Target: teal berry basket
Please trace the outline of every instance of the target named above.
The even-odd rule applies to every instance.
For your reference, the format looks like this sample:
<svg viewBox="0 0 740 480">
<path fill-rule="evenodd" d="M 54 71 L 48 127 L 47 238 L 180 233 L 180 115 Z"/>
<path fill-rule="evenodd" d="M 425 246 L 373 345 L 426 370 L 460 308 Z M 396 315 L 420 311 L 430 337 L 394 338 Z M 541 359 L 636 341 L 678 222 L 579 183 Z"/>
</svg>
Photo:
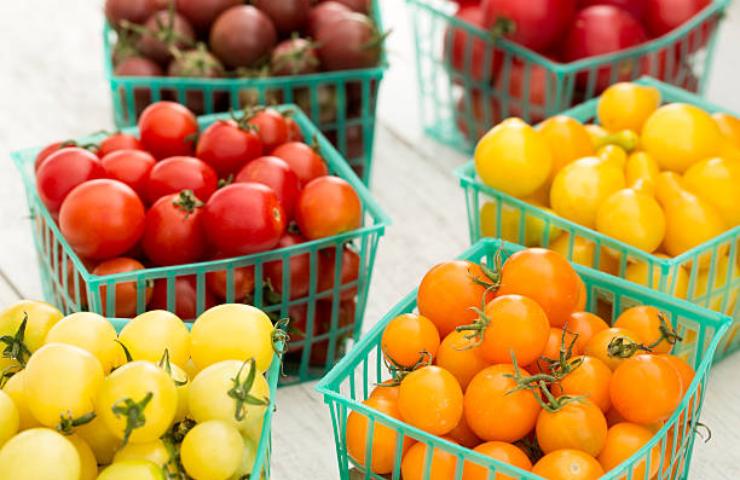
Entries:
<svg viewBox="0 0 740 480">
<path fill-rule="evenodd" d="M 730 315 L 735 320 L 730 332 L 718 346 L 717 360 L 740 348 L 740 234 L 740 226 L 735 226 L 722 234 L 675 257 L 669 258 L 649 253 L 558 216 L 553 213 L 485 185 L 476 175 L 475 164 L 471 161 L 455 170 L 465 194 L 471 244 L 486 236 L 500 238 L 529 246 L 551 247 L 554 241 L 559 241 L 559 250 L 570 259 L 623 278 L 628 278 L 665 293 L 685 299 L 700 306 Z M 637 83 L 659 88 L 664 102 L 681 102 L 696 105 L 711 113 L 726 111 L 693 94 L 650 78 L 641 78 Z M 563 113 L 585 123 L 595 121 L 598 99 L 594 99 Z M 532 234 L 541 228 L 542 234 Z M 584 246 L 590 251 L 584 256 Z M 562 235 L 568 235 L 561 240 L 557 239 Z"/>
<path fill-rule="evenodd" d="M 269 402 L 264 415 L 260 437 L 257 444 L 254 463 L 250 475 L 254 478 L 268 480 L 270 479 L 271 439 L 272 419 L 275 409 L 275 402 L 278 383 L 281 372 L 281 356 L 276 352 L 266 373 L 266 377 L 269 387 Z M 109 320 L 118 334 L 123 329 L 127 322 L 127 319 L 110 318 Z M 191 324 L 185 324 L 190 328 Z"/>
<path fill-rule="evenodd" d="M 110 87 L 112 97 L 115 123 L 119 128 L 134 126 L 141 112 L 150 104 L 160 100 L 176 101 L 189 107 L 197 115 L 210 114 L 243 109 L 249 106 L 279 104 L 297 104 L 341 152 L 365 184 L 370 184 L 377 99 L 382 78 L 387 67 L 387 59 L 384 49 L 378 66 L 373 68 L 281 77 L 225 78 L 218 79 L 167 77 L 135 77 L 115 75 L 112 59 L 117 33 L 106 23 L 103 34 L 105 75 Z M 379 31 L 383 31 L 379 3 L 373 0 L 372 15 Z"/>
<path fill-rule="evenodd" d="M 421 122 L 426 133 L 436 140 L 464 152 L 471 152 L 477 140 L 499 121 L 510 116 L 518 116 L 532 124 L 596 96 L 610 84 L 647 75 L 694 92 L 703 92 L 710 73 L 718 27 L 730 0 L 715 0 L 696 16 L 674 31 L 636 47 L 612 54 L 593 57 L 569 63 L 561 63 L 502 38 L 494 41 L 491 34 L 455 17 L 456 4 L 448 0 L 406 0 L 416 48 L 416 62 Z"/>
<path fill-rule="evenodd" d="M 465 461 L 480 464 L 488 469 L 488 479 L 493 479 L 499 473 L 518 480 L 535 480 L 541 477 L 483 455 L 423 431 L 362 404 L 376 385 L 389 378 L 390 374 L 384 367 L 381 338 L 386 325 L 398 315 L 413 312 L 416 306 L 416 289 L 397 305 L 377 324 L 362 339 L 345 358 L 320 381 L 317 388 L 330 408 L 341 480 L 364 478 L 378 480 L 399 480 L 403 437 L 427 444 L 423 479 L 430 479 L 431 458 L 435 449 L 451 454 L 457 459 L 455 475 L 449 480 L 461 480 Z M 606 320 L 613 320 L 625 309 L 638 304 L 652 305 L 663 311 L 680 336 L 694 336 L 696 342 L 676 343 L 673 353 L 685 359 L 696 370 L 696 375 L 680 405 L 649 442 L 627 460 L 601 478 L 605 480 L 627 479 L 642 480 L 675 480 L 688 478 L 694 438 L 694 428 L 698 422 L 714 353 L 722 337 L 728 330 L 730 319 L 726 316 L 579 265 L 574 266 L 584 282 L 588 293 L 587 310 L 600 313 Z M 380 425 L 395 431 L 395 462 L 392 472 L 382 476 L 369 470 L 372 460 L 371 438 Z M 497 240 L 487 239 L 476 243 L 458 258 L 492 266 L 500 253 L 504 259 L 524 247 Z M 359 463 L 349 455 L 346 431 L 348 415 L 352 412 L 367 417 L 365 461 Z M 649 473 L 656 468 L 653 448 L 661 452 L 657 476 L 643 476 L 636 471 L 642 464 Z"/>
<path fill-rule="evenodd" d="M 11 155 L 23 179 L 32 222 L 32 229 L 45 299 L 66 313 L 88 310 L 103 314 L 114 311 L 116 317 L 128 317 L 153 308 L 152 299 L 159 294 L 157 307 L 180 313 L 187 321 L 216 303 L 247 302 L 263 310 L 275 319 L 291 317 L 289 330 L 292 340 L 283 358 L 285 375 L 281 379 L 281 385 L 301 382 L 323 375 L 344 352 L 351 340 L 360 334 L 373 267 L 379 241 L 390 221 L 365 186 L 332 145 L 295 105 L 278 106 L 279 111 L 292 114 L 306 138 L 316 137 L 321 152 L 331 173 L 348 181 L 358 194 L 363 206 L 363 223 L 360 228 L 334 236 L 247 256 L 166 267 L 149 268 L 111 275 L 94 275 L 91 266 L 78 256 L 63 237 L 57 224 L 38 196 L 35 183 L 34 160 L 39 148 L 17 151 Z M 297 258 L 304 262 L 307 256 L 310 262 L 309 292 L 301 295 L 291 294 L 291 264 Z M 276 264 L 281 268 L 282 286 L 270 285 L 265 270 Z M 228 118 L 229 114 L 215 114 L 198 118 L 201 130 L 219 118 Z M 98 136 L 79 140 L 79 144 L 95 143 L 102 138 Z M 221 285 L 216 297 L 212 287 L 217 284 Z M 123 131 L 137 135 L 135 127 Z"/>
</svg>

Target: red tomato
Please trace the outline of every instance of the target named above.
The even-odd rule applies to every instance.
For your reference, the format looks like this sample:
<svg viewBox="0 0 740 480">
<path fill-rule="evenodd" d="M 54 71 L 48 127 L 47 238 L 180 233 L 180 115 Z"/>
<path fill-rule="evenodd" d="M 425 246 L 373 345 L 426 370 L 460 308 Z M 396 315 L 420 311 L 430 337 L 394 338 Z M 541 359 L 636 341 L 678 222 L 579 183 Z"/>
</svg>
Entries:
<svg viewBox="0 0 740 480">
<path fill-rule="evenodd" d="M 449 63 L 454 72 L 466 78 L 471 78 L 475 81 L 489 83 L 495 82 L 503 63 L 503 55 L 500 50 L 489 48 L 486 42 L 476 37 L 469 36 L 467 31 L 461 28 L 457 28 L 446 31 L 444 39 L 444 60 Z M 458 19 L 468 23 L 484 31 L 483 12 L 478 5 L 462 6 L 455 15 Z M 488 62 L 489 68 L 485 70 L 487 53 L 489 57 Z M 468 60 L 468 51 L 471 52 Z"/>
<path fill-rule="evenodd" d="M 296 219 L 300 230 L 306 238 L 311 240 L 335 235 L 359 228 L 362 224 L 362 207 L 359 197 L 350 184 L 341 178 L 330 176 L 325 176 L 316 179 L 306 185 L 299 198 Z"/>
<path fill-rule="evenodd" d="M 190 321 L 194 320 L 201 312 L 197 310 L 197 302 L 198 298 L 197 289 L 197 282 L 195 276 L 187 276 L 174 278 L 173 295 L 174 308 L 168 304 L 168 280 L 164 278 L 155 280 L 150 301 L 147 307 L 151 310 L 157 309 L 168 310 L 174 313 L 183 320 Z M 216 305 L 218 300 L 213 295 L 206 287 L 204 290 L 203 310 L 210 308 Z"/>
<path fill-rule="evenodd" d="M 294 299 L 303 297 L 309 292 L 310 280 L 311 262 L 309 253 L 292 254 L 288 262 L 289 283 L 290 299 Z M 274 291 L 282 295 L 284 293 L 283 288 L 283 260 L 277 260 L 275 261 L 267 262 L 264 266 L 265 277 L 269 280 Z M 291 233 L 286 233 L 281 238 L 276 248 L 285 248 L 303 243 L 307 240 L 300 235 Z"/>
<path fill-rule="evenodd" d="M 579 0 L 578 5 L 579 9 L 583 9 L 590 6 L 599 5 L 611 5 L 622 9 L 633 15 L 638 20 L 642 21 L 645 14 L 647 0 Z"/>
<path fill-rule="evenodd" d="M 37 172 L 37 187 L 40 198 L 51 213 L 58 212 L 64 200 L 73 189 L 84 182 L 92 179 L 105 177 L 105 172 L 101 166 L 98 157 L 87 150 L 76 147 L 69 147 L 54 152 L 45 160 Z"/>
<path fill-rule="evenodd" d="M 68 147 L 73 147 L 77 144 L 73 141 L 65 141 L 63 142 L 55 142 L 47 146 L 40 151 L 37 155 L 35 161 L 34 168 L 36 172 L 41 165 L 50 155 L 63 148 Z"/>
<path fill-rule="evenodd" d="M 233 269 L 231 285 L 234 301 L 245 301 L 248 295 L 252 294 L 255 284 L 254 266 L 251 265 L 243 267 L 237 267 Z M 227 278 L 227 270 L 217 270 L 206 274 L 206 280 L 208 288 L 218 297 L 222 300 L 228 300 L 227 292 L 229 284 Z M 217 255 L 211 260 L 218 260 L 226 257 L 222 255 Z"/>
<path fill-rule="evenodd" d="M 301 185 L 298 178 L 294 172 L 286 162 L 280 158 L 273 156 L 264 156 L 253 160 L 241 169 L 235 178 L 235 182 L 255 182 L 268 186 L 275 192 L 278 197 L 286 215 L 288 221 L 293 218 L 295 209 L 300 193 Z"/>
<path fill-rule="evenodd" d="M 102 158 L 101 163 L 104 170 L 108 177 L 123 182 L 132 188 L 142 199 L 146 198 L 146 187 L 150 173 L 156 162 L 156 160 L 147 152 L 142 150 L 126 149 L 122 149 L 113 151 Z"/>
<path fill-rule="evenodd" d="M 185 107 L 175 102 L 161 101 L 148 106 L 141 114 L 138 124 L 142 145 L 158 159 L 181 155 L 193 155 L 194 141 L 198 131 L 197 121 L 195 115 Z"/>
<path fill-rule="evenodd" d="M 105 284 L 100 287 L 100 292 L 102 304 L 102 314 L 109 316 L 122 318 L 131 317 L 138 313 L 145 311 L 152 294 L 152 286 L 145 286 L 145 291 L 143 295 L 143 304 L 141 309 L 137 312 L 138 298 L 138 293 L 137 282 L 133 281 L 118 281 L 114 283 L 115 287 L 115 312 L 108 311 L 108 288 Z M 92 274 L 102 276 L 134 271 L 141 270 L 145 268 L 141 263 L 136 260 L 125 257 L 118 257 L 100 263 L 92 272 Z"/>
<path fill-rule="evenodd" d="M 283 159 L 295 173 L 303 186 L 316 178 L 328 175 L 328 170 L 325 162 L 319 153 L 309 146 L 301 142 L 291 142 L 278 146 L 270 155 Z"/>
<path fill-rule="evenodd" d="M 476 89 L 471 92 L 464 92 L 456 104 L 456 123 L 459 130 L 466 138 L 471 143 L 476 142 L 496 124 L 501 121 L 500 109 L 498 99 L 492 95 L 487 95 Z M 486 108 L 486 101 L 489 103 Z"/>
<path fill-rule="evenodd" d="M 118 132 L 109 136 L 100 143 L 97 154 L 101 158 L 114 151 L 121 150 L 142 150 L 143 148 L 140 142 L 134 135 Z"/>
<path fill-rule="evenodd" d="M 145 254 L 154 264 L 162 266 L 184 264 L 195 262 L 203 258 L 207 248 L 207 243 L 202 224 L 202 204 L 193 195 L 191 191 L 183 191 L 178 194 L 171 194 L 160 198 L 148 211 L 146 215 L 146 224 L 142 240 L 142 247 Z"/>
<path fill-rule="evenodd" d="M 360 258 L 356 252 L 349 248 L 345 247 L 342 254 L 340 269 L 340 289 L 342 290 L 340 295 L 343 300 L 353 299 L 357 293 L 357 287 L 347 288 L 343 287 L 349 283 L 357 280 L 359 276 Z M 336 248 L 327 248 L 319 251 L 318 276 L 318 282 L 317 291 L 320 293 L 334 288 L 335 283 L 336 261 Z"/>
<path fill-rule="evenodd" d="M 132 189 L 123 183 L 115 180 L 98 179 L 86 182 L 78 186 L 67 196 L 60 211 L 60 224 L 61 232 L 74 250 L 80 255 L 89 259 L 102 260 L 123 254 L 136 245 L 144 231 L 145 215 L 144 207 L 140 199 Z"/>
<path fill-rule="evenodd" d="M 520 0 L 483 0 L 480 5 L 483 12 L 483 24 L 487 30 L 495 27 L 503 28 L 505 32 L 504 36 L 519 44 L 539 52 L 545 52 L 551 49 L 561 38 L 566 29 L 572 22 L 576 9 L 576 0 L 531 0 L 524 2 Z"/>
<path fill-rule="evenodd" d="M 650 34 L 655 37 L 663 35 L 682 25 L 712 3 L 711 0 L 645 0 L 647 12 L 645 22 L 647 28 Z"/>
<path fill-rule="evenodd" d="M 257 128 L 257 133 L 262 141 L 265 152 L 271 152 L 273 149 L 287 141 L 290 133 L 285 117 L 279 112 L 271 108 L 267 108 L 259 111 L 249 118 L 248 123 Z"/>
<path fill-rule="evenodd" d="M 310 344 L 310 365 L 326 366 L 329 343 L 329 339 L 319 340 L 315 337 L 327 334 L 331 328 L 334 311 L 332 299 L 317 300 L 314 311 L 314 320 L 312 332 L 309 336 L 307 329 L 307 304 L 303 303 L 290 308 L 288 312 L 290 318 L 289 329 L 291 333 L 291 345 L 288 349 L 292 352 L 287 354 L 287 360 L 300 361 L 304 345 Z M 354 299 L 340 301 L 336 314 L 337 328 L 346 328 L 354 324 L 356 311 L 356 303 Z M 334 363 L 342 354 L 344 340 L 352 335 L 351 331 L 339 336 L 336 343 L 334 357 L 328 360 Z"/>
<path fill-rule="evenodd" d="M 303 135 L 299 125 L 291 116 L 285 116 L 285 120 L 288 127 L 288 137 L 287 141 L 291 142 L 292 141 L 303 141 Z"/>
<path fill-rule="evenodd" d="M 250 161 L 262 155 L 263 146 L 259 136 L 254 131 L 242 129 L 234 120 L 219 120 L 207 127 L 200 135 L 196 149 L 196 156 L 208 164 L 217 172 L 220 177 L 224 178 L 237 172 Z"/>
<path fill-rule="evenodd" d="M 533 64 L 526 64 L 519 61 L 512 61 L 508 82 L 509 101 L 506 116 L 517 116 L 533 124 L 544 120 L 548 97 L 548 86 L 551 102 L 554 97 L 554 89 L 557 81 L 553 74 L 548 74 L 547 68 Z M 496 88 L 500 91 L 505 91 L 506 82 L 505 78 L 499 78 Z"/>
<path fill-rule="evenodd" d="M 285 215 L 277 196 L 269 187 L 255 183 L 237 183 L 221 188 L 213 194 L 205 206 L 204 224 L 209 242 L 219 251 L 228 256 L 246 255 L 275 248 L 286 228 Z"/>
<path fill-rule="evenodd" d="M 185 190 L 191 190 L 199 200 L 206 202 L 218 187 L 218 180 L 216 172 L 206 163 L 194 157 L 174 156 L 158 162 L 151 170 L 147 184 L 147 197 L 150 203 L 156 202 L 160 197 Z"/>
</svg>

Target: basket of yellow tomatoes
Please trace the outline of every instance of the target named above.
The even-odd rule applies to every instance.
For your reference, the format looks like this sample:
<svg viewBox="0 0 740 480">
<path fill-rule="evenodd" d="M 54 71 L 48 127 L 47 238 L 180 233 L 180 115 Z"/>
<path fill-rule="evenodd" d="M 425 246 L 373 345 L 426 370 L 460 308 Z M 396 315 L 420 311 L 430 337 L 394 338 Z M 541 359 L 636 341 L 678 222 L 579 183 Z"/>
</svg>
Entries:
<svg viewBox="0 0 740 480">
<path fill-rule="evenodd" d="M 731 321 L 727 316 L 570 262 L 557 252 L 540 248 L 526 248 L 498 240 L 481 240 L 455 260 L 441 263 L 428 270 L 417 288 L 392 309 L 318 385 L 332 413 L 340 477 L 347 480 L 355 470 L 370 479 L 399 478 L 406 480 L 511 478 L 560 480 L 686 478 L 703 396 L 714 353 Z M 699 342 L 684 342 L 691 335 L 701 338 Z"/>
<path fill-rule="evenodd" d="M 727 314 L 740 321 L 740 307 L 737 302 L 740 281 L 740 119 L 690 93 L 648 78 L 636 82 L 616 84 L 605 91 L 602 96 L 533 126 L 512 117 L 493 128 L 478 143 L 474 160 L 456 171 L 466 195 L 471 242 L 483 237 L 496 237 L 530 246 L 542 246 L 558 251 L 573 261 Z M 740 346 L 740 323 L 736 323 L 718 350 L 721 357 Z"/>
</svg>

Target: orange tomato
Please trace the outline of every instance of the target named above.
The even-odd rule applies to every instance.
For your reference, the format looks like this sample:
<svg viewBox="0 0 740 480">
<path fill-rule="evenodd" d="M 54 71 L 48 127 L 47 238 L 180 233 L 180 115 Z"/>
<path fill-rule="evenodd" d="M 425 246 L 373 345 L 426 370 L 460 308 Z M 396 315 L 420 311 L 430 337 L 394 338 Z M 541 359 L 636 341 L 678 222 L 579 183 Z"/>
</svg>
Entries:
<svg viewBox="0 0 740 480">
<path fill-rule="evenodd" d="M 623 328 L 632 331 L 637 337 L 640 343 L 651 348 L 654 353 L 669 353 L 673 345 L 667 340 L 673 331 L 672 327 L 668 320 L 664 320 L 665 323 L 661 322 L 661 312 L 657 308 L 650 306 L 636 306 L 623 311 L 614 324 L 615 327 Z"/>
<path fill-rule="evenodd" d="M 571 314 L 568 320 L 565 328 L 569 331 L 578 334 L 576 342 L 576 346 L 580 352 L 584 351 L 587 343 L 596 333 L 609 328 L 609 325 L 600 317 L 592 313 L 584 311 L 579 311 Z"/>
<path fill-rule="evenodd" d="M 402 367 L 410 368 L 425 359 L 434 358 L 440 344 L 440 338 L 436 326 L 427 318 L 421 315 L 413 314 L 402 314 L 392 319 L 387 325 L 383 333 L 381 341 L 381 347 L 385 356 L 392 364 Z"/>
<path fill-rule="evenodd" d="M 533 392 L 527 390 L 513 391 L 517 385 L 514 379 L 509 376 L 515 374 L 515 370 L 512 364 L 498 364 L 486 368 L 477 374 L 469 384 L 464 397 L 464 410 L 467 423 L 479 438 L 489 441 L 500 441 L 513 442 L 522 438 L 534 428 L 541 408 Z M 520 367 L 520 373 L 525 376 L 530 374 L 524 369 Z"/>
<path fill-rule="evenodd" d="M 626 329 L 613 327 L 598 332 L 588 341 L 584 350 L 585 354 L 598 358 L 612 370 L 615 369 L 626 359 L 610 355 L 608 348 L 610 343 L 617 338 L 623 338 L 625 342 L 639 343 L 636 334 Z"/>
<path fill-rule="evenodd" d="M 418 309 L 420 314 L 431 320 L 438 328 L 440 337 L 444 337 L 458 326 L 472 323 L 478 316 L 470 307 L 481 307 L 483 297 L 486 293 L 486 288 L 475 282 L 475 278 L 487 283 L 491 282 L 485 275 L 479 265 L 466 261 L 457 260 L 438 264 L 426 273 L 419 286 L 417 296 Z M 489 296 L 493 299 L 493 293 L 489 292 Z"/>
<path fill-rule="evenodd" d="M 668 354 L 659 354 L 658 356 L 668 361 L 675 368 L 682 380 L 682 398 L 684 397 L 695 377 L 695 370 L 684 360 L 676 356 Z M 687 409 L 690 413 L 690 417 L 694 413 L 693 410 L 697 404 L 693 402 L 698 402 L 701 396 L 701 385 L 699 385 L 693 397 L 690 401 Z M 679 423 L 682 423 L 683 419 L 681 415 Z"/>
<path fill-rule="evenodd" d="M 647 443 L 653 437 L 653 432 L 642 426 L 631 423 L 619 423 L 609 428 L 605 446 L 598 458 L 599 462 L 605 471 L 611 470 L 630 457 Z M 653 478 L 658 471 L 660 460 L 660 449 L 657 444 L 650 452 L 650 470 L 646 473 L 646 458 L 641 459 L 630 471 L 633 479 Z M 627 479 L 625 474 L 621 479 Z"/>
<path fill-rule="evenodd" d="M 682 380 L 678 372 L 669 361 L 657 356 L 648 354 L 640 354 L 626 360 L 614 371 L 610 387 L 610 398 L 615 409 L 628 421 L 640 424 L 649 424 L 666 420 L 675 410 L 681 401 L 683 390 Z"/>
<path fill-rule="evenodd" d="M 455 377 L 444 369 L 436 366 L 425 366 L 409 374 L 401 381 L 398 403 L 402 418 L 409 424 L 435 435 L 444 435 L 453 430 L 458 424 L 463 414 L 463 392 Z"/>
<path fill-rule="evenodd" d="M 550 453 L 541 458 L 533 467 L 532 472 L 548 480 L 596 480 L 604 474 L 604 470 L 596 459 L 584 452 L 578 450 L 568 449 L 562 449 Z"/>
<path fill-rule="evenodd" d="M 463 414 L 458 424 L 453 430 L 449 432 L 448 436 L 454 440 L 459 444 L 469 448 L 473 448 L 481 443 L 481 441 L 470 428 L 468 425 L 464 415 Z"/>
<path fill-rule="evenodd" d="M 543 309 L 552 326 L 562 327 L 570 315 L 577 308 L 580 295 L 580 286 L 578 282 L 578 275 L 565 257 L 556 252 L 541 248 L 531 248 L 514 253 L 504 264 L 502 269 L 501 282 L 497 295 L 517 294 L 526 296 L 536 301 Z"/>
<path fill-rule="evenodd" d="M 574 309 L 574 311 L 581 311 L 585 310 L 588 299 L 588 294 L 585 283 L 578 275 L 578 285 L 579 289 L 578 300 Z"/>
<path fill-rule="evenodd" d="M 600 453 L 606 441 L 607 423 L 603 413 L 594 403 L 587 399 L 582 399 L 568 402 L 561 408 L 553 413 L 542 409 L 539 415 L 536 426 L 536 433 L 539 445 L 544 453 L 550 453 L 557 450 L 566 449 L 575 449 L 585 452 L 594 457 Z"/>
<path fill-rule="evenodd" d="M 369 398 L 383 399 L 389 401 L 394 402 L 398 401 L 400 389 L 400 385 L 392 385 L 396 381 L 389 379 L 376 386 L 370 393 Z"/>
<path fill-rule="evenodd" d="M 558 383 L 552 385 L 552 393 L 557 396 L 564 394 L 576 396 L 582 395 L 588 398 L 605 413 L 609 410 L 611 404 L 609 388 L 612 376 L 612 371 L 600 360 L 592 356 L 584 355 L 585 356 L 573 358 L 570 363 L 581 361 L 580 365 L 578 366 L 568 374 Z"/>
<path fill-rule="evenodd" d="M 382 423 L 375 422 L 371 440 L 372 448 L 370 469 L 377 474 L 386 474 L 392 472 L 396 461 L 396 452 L 397 432 Z M 352 411 L 348 416 L 346 428 L 347 449 L 350 457 L 359 464 L 365 465 L 368 425 L 368 419 L 366 415 L 358 411 Z M 383 399 L 369 398 L 363 404 L 396 419 L 400 419 L 400 413 L 396 404 Z M 411 439 L 407 437 L 403 441 L 402 452 L 406 451 L 413 443 Z"/>
<path fill-rule="evenodd" d="M 555 361 L 559 361 L 562 347 L 567 352 L 573 343 L 572 354 L 577 355 L 581 353 L 574 342 L 575 335 L 569 331 L 565 331 L 561 328 L 551 327 L 545 349 L 535 362 L 527 366 L 527 369 L 532 372 L 549 372 L 548 366 L 549 362 L 546 360 Z M 563 343 L 563 335 L 565 335 L 564 345 Z"/>
<path fill-rule="evenodd" d="M 505 442 L 491 441 L 479 445 L 473 449 L 474 451 L 490 457 L 501 462 L 512 465 L 526 471 L 531 471 L 532 464 L 525 452 L 516 446 Z M 497 473 L 490 478 L 489 471 L 486 467 L 467 461 L 465 461 L 462 480 L 517 480 L 513 477 L 501 473 Z"/>
<path fill-rule="evenodd" d="M 438 448 L 434 448 L 432 452 L 432 458 L 428 470 L 425 468 L 428 445 L 420 442 L 413 445 L 404 455 L 401 467 L 401 475 L 404 480 L 448 480 L 456 477 L 457 465 L 457 457 Z M 450 438 L 445 439 L 452 441 Z"/>
<path fill-rule="evenodd" d="M 445 369 L 455 376 L 464 391 L 470 381 L 479 371 L 488 366 L 488 362 L 483 357 L 480 347 L 475 345 L 475 339 L 466 337 L 469 333 L 453 331 L 446 336 L 442 341 L 437 352 L 435 360 L 435 364 Z"/>
</svg>

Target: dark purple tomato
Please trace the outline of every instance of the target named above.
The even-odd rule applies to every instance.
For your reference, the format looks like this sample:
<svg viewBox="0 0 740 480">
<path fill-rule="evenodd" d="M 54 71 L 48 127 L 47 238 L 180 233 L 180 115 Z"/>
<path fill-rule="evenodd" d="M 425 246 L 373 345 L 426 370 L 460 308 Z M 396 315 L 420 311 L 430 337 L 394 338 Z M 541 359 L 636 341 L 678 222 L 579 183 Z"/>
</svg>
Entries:
<svg viewBox="0 0 740 480">
<path fill-rule="evenodd" d="M 162 65 L 167 64 L 172 58 L 172 48 L 183 49 L 193 45 L 195 41 L 195 34 L 189 23 L 183 16 L 176 13 L 172 13 L 168 10 L 161 10 L 151 15 L 144 25 L 146 32 L 141 37 L 137 45 L 140 52 L 147 57 Z"/>
<path fill-rule="evenodd" d="M 322 26 L 323 25 L 330 23 L 346 14 L 352 13 L 352 10 L 343 4 L 336 1 L 327 1 L 319 4 L 312 8 L 308 17 L 308 32 L 310 37 L 316 38 L 317 33 Z"/>
<path fill-rule="evenodd" d="M 135 56 L 133 57 L 128 57 L 117 64 L 114 70 L 114 74 L 120 76 L 142 76 L 146 77 L 155 76 L 163 76 L 164 72 L 158 64 L 148 58 Z"/>
<path fill-rule="evenodd" d="M 371 0 L 333 0 L 344 5 L 353 11 L 365 14 L 369 13 L 371 8 Z"/>
<path fill-rule="evenodd" d="M 184 16 L 196 30 L 207 32 L 217 17 L 226 10 L 232 7 L 244 3 L 240 0 L 177 0 L 177 11 Z"/>
<path fill-rule="evenodd" d="M 311 0 L 253 0 L 252 4 L 257 8 L 264 12 L 272 21 L 279 34 L 284 36 L 296 32 L 302 32 L 307 22 L 309 13 L 311 6 Z"/>
<path fill-rule="evenodd" d="M 324 68 L 331 71 L 368 68 L 378 65 L 382 48 L 382 36 L 373 23 L 367 16 L 356 13 L 352 13 L 340 16 L 330 23 L 323 23 L 316 33 L 316 40 L 319 46 L 319 57 Z"/>
<path fill-rule="evenodd" d="M 229 67 L 253 67 L 259 60 L 267 58 L 277 40 L 277 33 L 273 24 L 267 15 L 251 5 L 239 5 L 228 9 L 217 18 L 210 31 L 210 44 L 214 53 Z"/>
<path fill-rule="evenodd" d="M 317 52 L 314 44 L 308 40 L 303 38 L 293 38 L 281 41 L 272 52 L 271 59 L 271 73 L 277 76 L 283 76 L 309 74 L 318 72 L 320 65 Z"/>
<path fill-rule="evenodd" d="M 194 49 L 188 50 L 175 54 L 175 57 L 168 67 L 168 75 L 172 77 L 207 78 L 218 78 L 224 75 L 224 67 L 217 57 L 207 50 L 204 44 L 200 44 Z"/>
<path fill-rule="evenodd" d="M 155 0 L 106 0 L 104 9 L 107 20 L 114 25 L 119 25 L 124 20 L 134 23 L 142 23 L 156 10 L 156 5 Z"/>
</svg>

